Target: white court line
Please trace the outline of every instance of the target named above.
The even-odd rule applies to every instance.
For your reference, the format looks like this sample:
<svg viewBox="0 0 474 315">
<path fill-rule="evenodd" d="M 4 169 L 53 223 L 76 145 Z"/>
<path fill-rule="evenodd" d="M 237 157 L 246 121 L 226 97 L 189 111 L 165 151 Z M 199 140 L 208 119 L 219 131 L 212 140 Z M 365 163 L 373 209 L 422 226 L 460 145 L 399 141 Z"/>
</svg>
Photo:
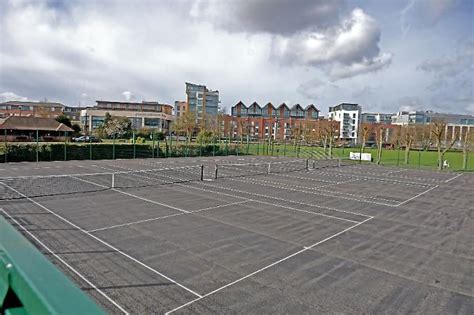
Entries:
<svg viewBox="0 0 474 315">
<path fill-rule="evenodd" d="M 419 194 L 404 201 L 399 203 L 400 204 L 395 205 L 395 207 L 397 207 L 406 203 L 414 199 L 419 197 L 420 196 L 425 194 L 434 189 L 439 187 L 439 185 L 435 185 L 437 186 L 432 187 L 425 191 Z"/>
<path fill-rule="evenodd" d="M 270 264 L 236 280 L 219 288 L 212 291 L 200 297 L 190 301 L 184 304 L 165 313 L 166 314 L 170 314 L 180 309 L 200 300 L 218 292 L 240 282 L 246 279 L 264 271 L 289 259 L 309 250 L 340 235 L 368 221 L 374 218 L 369 216 L 369 218 L 339 232 L 322 240 L 308 246 L 305 246 L 300 250 L 292 254 Z"/>
<path fill-rule="evenodd" d="M 101 231 L 115 228 L 120 227 L 133 225 L 147 222 L 159 220 L 168 218 L 173 217 L 200 212 L 215 209 L 233 205 L 240 204 L 247 202 L 249 201 L 246 200 L 232 203 L 224 204 L 216 206 L 204 208 L 192 211 L 190 211 L 187 213 L 178 213 L 152 218 L 141 220 L 120 224 L 115 225 L 91 230 L 88 230 L 88 232 L 93 233 L 99 231 Z"/>
<path fill-rule="evenodd" d="M 333 219 L 345 221 L 353 223 L 357 223 L 360 221 L 356 221 L 335 216 L 325 214 L 317 212 L 309 211 L 292 207 L 281 205 L 276 204 L 254 199 L 228 194 L 207 189 L 200 188 L 177 183 L 174 185 L 180 186 L 186 188 L 190 188 L 198 190 L 210 192 L 214 194 L 219 194 L 229 196 L 236 198 L 242 199 L 253 202 L 262 203 L 264 204 L 287 209 L 295 211 L 307 213 L 320 216 L 327 217 Z M 309 206 L 314 207 L 326 209 L 333 211 L 337 211 L 347 213 L 369 217 L 366 215 L 353 213 L 348 211 L 340 210 L 332 208 L 315 205 L 304 204 Z M 280 199 L 275 197 L 266 196 L 261 194 L 256 194 L 248 192 L 244 193 L 260 196 L 267 198 Z M 238 192 L 242 192 L 242 191 L 221 187 L 217 187 L 228 190 L 233 190 Z M 207 185 L 201 182 L 196 182 L 205 186 L 212 187 L 216 186 L 211 185 Z M 145 176 L 139 175 L 133 175 L 135 176 L 139 176 L 143 178 Z M 289 200 L 281 199 L 281 200 L 289 202 L 287 201 Z M 298 202 L 288 201 L 294 203 L 298 203 Z M 174 179 L 179 179 L 178 177 Z"/>
<path fill-rule="evenodd" d="M 4 183 L 0 182 L 0 184 L 5 186 L 15 192 L 22 196 L 27 200 L 31 202 L 57 217 L 72 226 L 101 243 L 117 252 L 133 261 L 149 270 L 173 283 L 191 293 L 201 298 L 201 295 L 174 280 L 149 266 L 135 258 L 129 255 L 117 248 L 96 236 L 88 232 L 82 228 L 63 217 L 38 202 L 27 196 L 21 193 L 8 185 Z"/>
<path fill-rule="evenodd" d="M 295 211 L 308 213 L 311 214 L 330 218 L 354 223 L 360 222 L 335 216 L 333 216 L 317 212 L 309 211 L 305 210 L 282 205 L 280 205 L 263 201 L 229 194 L 224 193 L 202 188 L 185 185 L 178 183 L 173 184 L 179 186 L 186 188 L 190 188 L 198 190 L 210 192 L 214 194 L 218 194 L 230 196 L 235 198 L 242 199 L 253 202 L 261 203 L 277 207 L 279 207 Z M 340 212 L 347 213 L 360 216 L 369 217 L 368 215 L 361 214 L 348 211 L 341 210 L 333 208 L 316 205 L 312 205 L 288 200 L 285 199 L 258 194 L 223 187 L 216 187 L 218 188 L 239 192 L 243 192 L 259 196 L 270 199 L 277 199 L 288 202 L 293 203 L 297 203 L 309 206 L 314 207 Z M 213 187 L 217 186 L 207 185 L 202 182 L 196 182 L 204 186 Z M 138 176 L 142 178 L 148 178 L 145 176 L 141 175 L 131 174 L 134 176 Z M 101 168 L 112 170 L 112 169 L 106 168 L 101 166 Z M 170 178 L 179 179 L 170 176 L 166 176 Z M 118 166 L 113 166 L 116 167 L 122 168 L 124 167 Z"/>
<path fill-rule="evenodd" d="M 156 201 L 152 200 L 142 197 L 129 193 L 121 191 L 117 189 L 113 188 L 90 181 L 80 178 L 72 176 L 72 178 L 89 183 L 95 185 L 99 187 L 106 188 L 111 190 L 137 199 L 151 203 L 159 205 L 179 211 L 184 213 L 188 213 L 191 212 L 177 207 L 176 207 Z"/>
<path fill-rule="evenodd" d="M 16 224 L 32 238 L 39 244 L 43 247 L 53 256 L 84 281 L 96 291 L 124 313 L 125 314 L 129 314 L 125 309 L 107 295 L 84 276 L 70 265 L 58 255 L 55 253 L 46 245 L 41 241 L 31 232 L 27 229 L 9 214 L 2 208 L 0 208 L 0 212 L 1 211 L 11 220 Z"/>
<path fill-rule="evenodd" d="M 388 206 L 392 207 L 396 205 L 397 200 L 391 200 L 366 196 L 357 195 L 353 194 L 334 191 L 329 191 L 321 189 L 315 188 L 311 191 L 307 191 L 299 189 L 294 189 L 286 187 L 276 184 L 271 184 L 259 182 L 258 180 L 233 178 L 228 177 L 227 180 L 237 181 L 245 183 L 251 183 L 269 187 L 281 189 L 303 193 L 337 198 L 350 200 L 367 203 Z M 394 204 L 370 200 L 366 200 L 364 199 L 385 200 L 383 201 L 393 202 Z M 347 197 L 349 196 L 355 196 L 353 197 Z"/>
<path fill-rule="evenodd" d="M 445 181 L 445 183 L 447 183 L 461 176 L 462 175 L 464 174 L 462 173 L 459 174 Z"/>
</svg>

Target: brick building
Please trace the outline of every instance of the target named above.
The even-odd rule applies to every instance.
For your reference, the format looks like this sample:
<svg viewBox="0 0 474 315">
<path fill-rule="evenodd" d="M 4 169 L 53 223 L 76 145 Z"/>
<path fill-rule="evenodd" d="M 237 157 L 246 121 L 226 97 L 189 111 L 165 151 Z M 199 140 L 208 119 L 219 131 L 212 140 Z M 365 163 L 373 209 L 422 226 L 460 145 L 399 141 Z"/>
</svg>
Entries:
<svg viewBox="0 0 474 315">
<path fill-rule="evenodd" d="M 247 107 L 243 102 L 239 102 L 231 108 L 231 115 L 224 116 L 224 134 L 231 138 L 237 138 L 248 135 L 250 139 L 267 139 L 269 138 L 283 140 L 288 140 L 297 133 L 301 133 L 303 129 L 313 131 L 317 128 L 321 121 L 320 112 L 313 104 L 304 107 L 299 104 L 291 106 L 283 103 L 275 107 L 272 103 L 268 103 L 262 107 L 256 101 Z"/>
</svg>

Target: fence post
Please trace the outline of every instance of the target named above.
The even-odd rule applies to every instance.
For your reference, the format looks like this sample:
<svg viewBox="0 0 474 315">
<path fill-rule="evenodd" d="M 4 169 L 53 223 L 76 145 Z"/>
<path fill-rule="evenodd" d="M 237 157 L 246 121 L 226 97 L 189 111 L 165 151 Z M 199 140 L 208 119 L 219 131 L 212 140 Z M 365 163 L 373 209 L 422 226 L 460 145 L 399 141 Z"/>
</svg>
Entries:
<svg viewBox="0 0 474 315">
<path fill-rule="evenodd" d="M 115 153 L 116 146 L 115 148 L 116 140 L 116 136 L 114 133 L 113 138 L 112 154 L 112 159 L 115 160 L 116 156 L 116 151 Z"/>
<path fill-rule="evenodd" d="M 400 166 L 400 146 L 398 143 L 398 147 L 397 162 L 397 166 Z"/>
<path fill-rule="evenodd" d="M 204 165 L 201 165 L 200 182 L 201 181 L 203 181 L 204 177 Z"/>
<path fill-rule="evenodd" d="M 218 166 L 219 165 L 215 164 L 215 170 L 214 179 L 217 179 L 218 177 Z"/>
<path fill-rule="evenodd" d="M 152 141 L 152 149 L 151 147 L 152 154 L 152 158 L 154 158 L 154 151 L 155 153 L 154 149 L 155 145 L 154 130 L 153 129 L 151 133 Z"/>
<path fill-rule="evenodd" d="M 306 171 L 309 170 L 309 159 L 306 159 L 306 163 L 305 167 Z"/>
<path fill-rule="evenodd" d="M 8 157 L 7 159 L 8 152 L 7 137 L 7 129 L 4 129 L 4 137 L 5 151 L 4 155 L 5 163 L 9 162 L 8 161 Z"/>
<path fill-rule="evenodd" d="M 421 150 L 422 150 L 420 147 L 418 154 L 418 168 L 422 167 L 421 166 Z"/>
<path fill-rule="evenodd" d="M 250 147 L 249 139 L 249 135 L 247 135 L 247 144 L 246 153 L 248 156 Z"/>
<path fill-rule="evenodd" d="M 89 137 L 89 155 L 91 161 L 92 159 L 92 143 L 90 135 Z"/>
<path fill-rule="evenodd" d="M 214 136 L 214 140 L 213 138 L 214 142 L 213 140 L 213 156 L 215 156 L 215 151 L 216 143 L 216 139 Z"/>
<path fill-rule="evenodd" d="M 169 157 L 172 156 L 172 143 L 173 139 L 172 141 L 172 135 L 170 135 L 170 139 L 169 152 L 169 156 L 168 154 Z"/>
<path fill-rule="evenodd" d="M 133 130 L 132 134 L 133 150 L 133 159 L 137 158 L 136 157 L 136 140 L 135 133 Z"/>
<path fill-rule="evenodd" d="M 111 186 L 111 188 L 115 188 L 115 175 L 116 174 L 112 173 Z"/>
<path fill-rule="evenodd" d="M 37 128 L 36 133 L 36 162 L 39 162 L 39 131 Z"/>
<path fill-rule="evenodd" d="M 68 160 L 67 159 L 67 143 L 68 133 L 66 130 L 64 133 L 64 161 Z"/>
<path fill-rule="evenodd" d="M 199 155 L 201 158 L 202 154 L 202 136 L 199 142 L 200 149 L 199 150 Z"/>
<path fill-rule="evenodd" d="M 271 163 L 272 162 L 268 163 L 268 167 L 267 172 L 269 175 L 271 172 Z"/>
<path fill-rule="evenodd" d="M 284 146 L 284 154 L 282 155 L 286 156 L 286 150 L 287 144 L 285 139 Z"/>
</svg>

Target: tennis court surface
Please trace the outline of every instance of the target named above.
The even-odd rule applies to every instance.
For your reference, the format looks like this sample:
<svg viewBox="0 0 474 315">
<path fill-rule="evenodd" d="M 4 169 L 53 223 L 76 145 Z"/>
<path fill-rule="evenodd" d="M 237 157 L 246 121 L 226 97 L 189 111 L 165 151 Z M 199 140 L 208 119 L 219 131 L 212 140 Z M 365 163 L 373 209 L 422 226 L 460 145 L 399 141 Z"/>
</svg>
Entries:
<svg viewBox="0 0 474 315">
<path fill-rule="evenodd" d="M 335 160 L 302 160 L 286 158 L 230 157 L 28 163 L 0 165 L 0 214 L 6 218 L 81 288 L 109 313 L 231 314 L 400 313 L 455 314 L 472 314 L 474 309 L 474 245 L 473 221 L 474 199 L 474 174 L 424 171 L 355 164 L 341 165 Z"/>
</svg>

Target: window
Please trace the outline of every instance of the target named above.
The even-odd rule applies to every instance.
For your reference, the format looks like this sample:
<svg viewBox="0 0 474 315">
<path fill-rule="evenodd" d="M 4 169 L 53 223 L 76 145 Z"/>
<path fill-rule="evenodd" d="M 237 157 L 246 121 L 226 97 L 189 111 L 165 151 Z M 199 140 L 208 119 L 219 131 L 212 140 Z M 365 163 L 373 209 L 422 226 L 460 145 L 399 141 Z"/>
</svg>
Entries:
<svg viewBox="0 0 474 315">
<path fill-rule="evenodd" d="M 160 119 L 158 118 L 144 118 L 144 125 L 147 127 L 159 127 L 160 125 Z"/>
<path fill-rule="evenodd" d="M 354 112 L 353 114 L 353 118 L 355 119 L 356 118 L 356 114 Z"/>
</svg>

